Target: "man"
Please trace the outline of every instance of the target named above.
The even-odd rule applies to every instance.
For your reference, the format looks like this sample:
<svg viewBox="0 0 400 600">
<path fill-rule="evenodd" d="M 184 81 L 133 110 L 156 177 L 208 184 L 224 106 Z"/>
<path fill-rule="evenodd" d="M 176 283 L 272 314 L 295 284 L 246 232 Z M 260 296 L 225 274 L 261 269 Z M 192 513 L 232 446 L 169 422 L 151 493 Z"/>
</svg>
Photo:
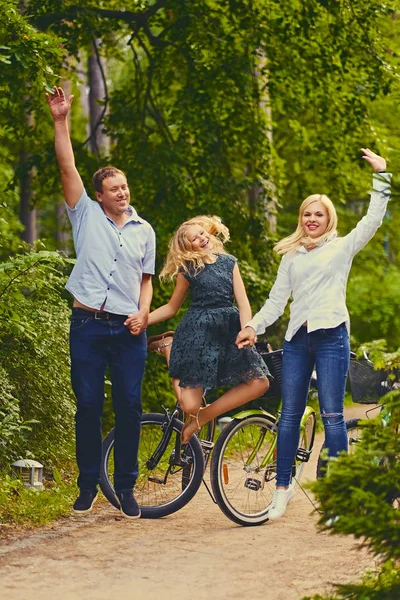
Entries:
<svg viewBox="0 0 400 600">
<path fill-rule="evenodd" d="M 67 122 L 73 96 L 66 99 L 62 88 L 55 88 L 54 93 L 45 95 L 54 121 L 55 135 L 55 147 L 68 214 L 72 225 L 77 261 L 66 286 L 74 297 L 70 333 L 71 373 L 72 386 L 77 400 L 76 423 L 76 453 L 79 472 L 78 483 L 80 493 L 73 507 L 75 513 L 83 514 L 90 512 L 97 498 L 101 457 L 101 418 L 103 410 L 105 371 L 109 366 L 115 415 L 114 486 L 122 514 L 131 519 L 140 517 L 140 510 L 133 494 L 133 489 L 138 473 L 137 457 L 141 422 L 141 389 L 146 353 L 146 329 L 152 294 L 152 280 L 155 258 L 155 235 L 150 225 L 138 216 L 130 204 L 130 192 L 124 172 L 110 166 L 102 168 L 93 175 L 97 203 L 88 197 L 76 167 Z"/>
</svg>

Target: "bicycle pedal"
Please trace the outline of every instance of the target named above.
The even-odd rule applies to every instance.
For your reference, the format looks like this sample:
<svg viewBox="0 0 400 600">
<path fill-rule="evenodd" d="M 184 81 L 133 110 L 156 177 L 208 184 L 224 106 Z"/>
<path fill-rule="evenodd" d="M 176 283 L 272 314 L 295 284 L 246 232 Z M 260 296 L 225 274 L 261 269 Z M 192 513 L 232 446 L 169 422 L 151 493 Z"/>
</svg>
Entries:
<svg viewBox="0 0 400 600">
<path fill-rule="evenodd" d="M 262 487 L 262 483 L 260 480 L 252 478 L 247 478 L 244 484 L 244 487 L 253 491 L 257 491 Z"/>
<path fill-rule="evenodd" d="M 306 450 L 302 448 L 298 448 L 296 456 L 296 459 L 302 462 L 308 462 L 311 455 L 311 451 Z"/>
<path fill-rule="evenodd" d="M 207 440 L 203 440 L 199 439 L 200 444 L 203 450 L 213 450 L 215 444 L 212 442 Z"/>
</svg>

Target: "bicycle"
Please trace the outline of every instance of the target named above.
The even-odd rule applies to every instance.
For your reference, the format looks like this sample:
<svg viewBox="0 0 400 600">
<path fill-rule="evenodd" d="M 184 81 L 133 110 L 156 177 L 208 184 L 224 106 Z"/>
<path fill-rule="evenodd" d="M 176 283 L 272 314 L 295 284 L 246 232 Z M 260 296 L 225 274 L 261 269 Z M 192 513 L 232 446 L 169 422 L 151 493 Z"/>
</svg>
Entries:
<svg viewBox="0 0 400 600">
<path fill-rule="evenodd" d="M 183 423 L 180 418 L 181 412 L 178 405 L 171 411 L 164 407 L 165 414 L 153 413 L 146 413 L 142 415 L 140 440 L 138 456 L 138 475 L 135 486 L 135 497 L 140 507 L 142 518 L 157 518 L 167 516 L 179 510 L 191 500 L 198 490 L 201 484 L 205 468 L 205 461 L 202 447 L 198 438 L 194 435 L 188 444 L 182 446 L 180 439 Z M 111 504 L 119 508 L 112 483 L 113 463 L 113 453 L 115 432 L 113 428 L 103 440 L 100 485 L 102 491 Z"/>
<path fill-rule="evenodd" d="M 277 417 L 262 409 L 256 410 L 244 410 L 234 416 L 232 421 L 222 432 L 217 441 L 212 456 L 210 470 L 211 484 L 215 499 L 224 514 L 234 522 L 243 526 L 260 525 L 268 520 L 268 510 L 275 488 L 277 448 L 277 433 L 279 425 L 280 403 Z M 310 458 L 315 437 L 316 417 L 314 409 L 307 405 L 301 421 L 299 446 L 292 469 L 292 482 L 299 482 L 304 465 Z M 257 349 L 263 357 L 274 379 L 272 393 L 280 393 L 282 350 L 267 352 L 265 343 L 257 343 Z"/>
<path fill-rule="evenodd" d="M 357 359 L 355 353 L 351 352 L 349 374 L 349 380 L 351 393 L 353 402 L 361 404 L 372 404 L 377 405 L 366 411 L 366 419 L 370 418 L 369 414 L 378 410 L 383 426 L 386 426 L 390 417 L 390 412 L 385 404 L 378 404 L 380 398 L 389 392 L 400 388 L 397 377 L 391 379 L 388 372 L 382 369 L 378 370 L 374 370 L 374 365 L 365 353 L 362 359 Z M 346 421 L 346 425 L 348 441 L 348 454 L 353 453 L 361 440 L 363 432 L 367 425 L 364 419 L 358 418 L 354 418 Z M 326 472 L 327 466 L 326 447 L 323 443 L 317 462 L 317 478 L 323 477 Z"/>
<path fill-rule="evenodd" d="M 141 518 L 158 518 L 167 516 L 179 510 L 189 502 L 199 489 L 212 450 L 215 431 L 215 420 L 202 427 L 198 435 L 193 437 L 187 445 L 181 445 L 180 434 L 185 420 L 177 402 L 173 409 L 163 406 L 164 413 L 146 413 L 142 415 L 140 440 L 138 456 L 138 476 L 135 486 L 135 496 L 141 509 Z M 115 436 L 114 427 L 103 440 L 100 480 L 102 492 L 112 505 L 119 508 L 112 482 L 114 459 L 113 455 Z M 148 338 L 148 343 L 158 337 Z M 203 396 L 203 406 L 207 403 Z"/>
<path fill-rule="evenodd" d="M 239 412 L 222 432 L 214 448 L 215 422 L 211 422 L 183 447 L 180 441 L 180 433 L 183 426 L 182 415 L 178 403 L 172 411 L 164 406 L 164 414 L 154 413 L 143 414 L 138 461 L 139 473 L 135 488 L 135 496 L 140 506 L 143 518 L 156 518 L 166 516 L 177 511 L 189 502 L 199 489 L 209 457 L 213 450 L 210 472 L 213 495 L 204 481 L 211 496 L 228 518 L 241 525 L 258 525 L 268 520 L 267 512 L 275 486 L 277 430 L 279 418 L 262 409 L 250 409 Z M 298 481 L 304 464 L 309 459 L 314 441 L 316 419 L 314 409 L 307 407 L 301 423 L 301 443 L 293 467 L 293 478 Z M 112 484 L 114 429 L 104 438 L 101 468 L 101 489 L 109 501 L 118 508 Z M 280 396 L 282 349 L 270 353 L 267 343 L 263 342 L 256 345 L 274 378 L 267 394 L 258 400 L 265 400 L 272 396 Z"/>
</svg>

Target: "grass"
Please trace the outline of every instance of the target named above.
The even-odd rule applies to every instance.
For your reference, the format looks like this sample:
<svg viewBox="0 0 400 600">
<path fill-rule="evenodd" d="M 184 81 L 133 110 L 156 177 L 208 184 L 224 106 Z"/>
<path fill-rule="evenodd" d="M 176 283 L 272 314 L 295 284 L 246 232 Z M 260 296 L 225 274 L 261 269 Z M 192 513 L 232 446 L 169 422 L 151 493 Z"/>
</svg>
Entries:
<svg viewBox="0 0 400 600">
<path fill-rule="evenodd" d="M 43 491 L 38 491 L 33 488 L 26 488 L 21 481 L 7 474 L 0 474 L 0 538 L 4 536 L 12 528 L 44 526 L 61 517 L 70 515 L 72 505 L 77 495 L 77 488 L 72 475 L 64 475 L 64 482 L 59 474 L 56 477 L 59 481 L 45 481 Z"/>
</svg>

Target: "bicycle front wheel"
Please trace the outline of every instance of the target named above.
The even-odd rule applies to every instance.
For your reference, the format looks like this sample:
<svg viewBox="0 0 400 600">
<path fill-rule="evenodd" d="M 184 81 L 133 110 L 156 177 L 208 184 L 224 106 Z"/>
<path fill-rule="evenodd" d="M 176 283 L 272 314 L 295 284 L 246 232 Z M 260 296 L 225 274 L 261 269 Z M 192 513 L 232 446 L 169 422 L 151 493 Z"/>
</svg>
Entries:
<svg viewBox="0 0 400 600">
<path fill-rule="evenodd" d="M 166 440 L 166 446 L 161 458 L 155 466 L 151 467 L 151 460 L 155 452 L 166 433 L 166 428 L 169 421 L 165 415 L 154 413 L 150 413 L 142 415 L 140 442 L 138 456 L 138 476 L 135 486 L 135 497 L 140 507 L 142 518 L 157 518 L 169 515 L 179 510 L 193 498 L 201 484 L 204 470 L 203 451 L 195 435 L 186 446 L 182 447 L 180 457 L 176 457 L 176 449 L 181 446 L 177 443 L 183 424 L 178 419 L 174 419 L 172 425 L 172 432 Z M 114 467 L 114 429 L 109 432 L 103 442 L 103 447 L 101 469 L 101 489 L 111 504 L 119 508 L 112 483 L 112 478 Z"/>
<path fill-rule="evenodd" d="M 299 447 L 296 454 L 293 472 L 293 477 L 298 484 L 300 479 L 301 478 L 305 462 L 308 462 L 310 455 L 312 451 L 314 442 L 316 425 L 316 416 L 314 412 L 309 412 L 308 416 L 303 418 L 301 424 Z"/>
<path fill-rule="evenodd" d="M 223 513 L 234 522 L 244 526 L 259 525 L 268 520 L 267 511 L 270 504 L 275 487 L 276 473 L 276 444 L 277 434 L 275 422 L 271 416 L 257 414 L 245 418 L 241 420 L 235 419 L 223 430 L 215 446 L 211 462 L 210 472 L 212 489 L 216 500 Z"/>
</svg>

